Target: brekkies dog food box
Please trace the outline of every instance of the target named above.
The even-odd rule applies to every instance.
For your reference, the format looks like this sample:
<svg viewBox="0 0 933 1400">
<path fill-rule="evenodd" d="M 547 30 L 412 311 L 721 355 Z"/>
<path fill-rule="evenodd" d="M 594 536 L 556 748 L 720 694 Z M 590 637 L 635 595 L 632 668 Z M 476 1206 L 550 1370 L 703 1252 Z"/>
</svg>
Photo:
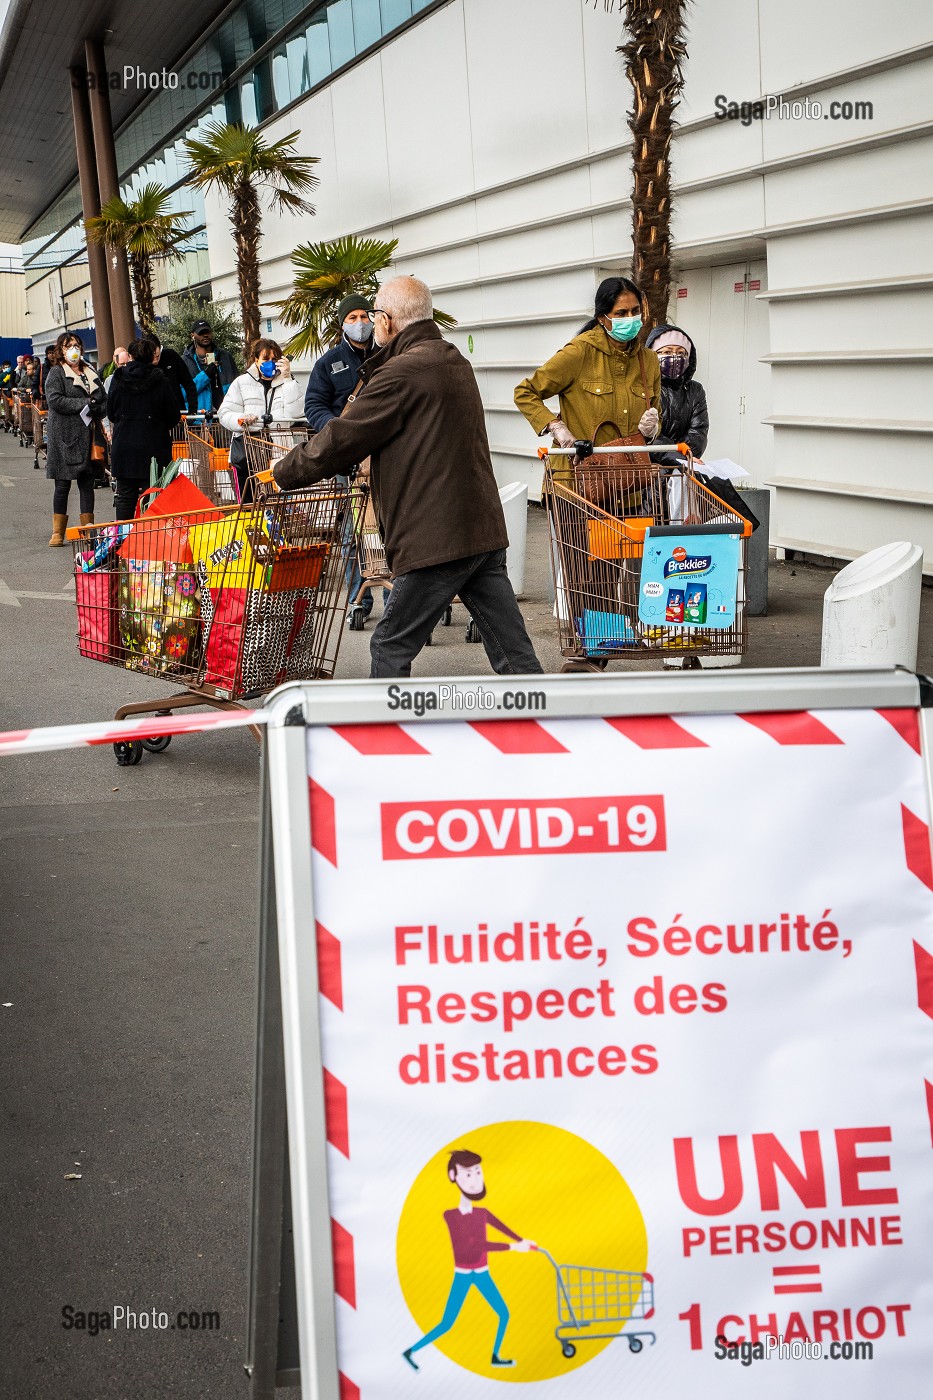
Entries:
<svg viewBox="0 0 933 1400">
<path fill-rule="evenodd" d="M 703 625 L 707 619 L 707 586 L 703 584 L 691 584 L 686 592 L 686 599 L 684 609 L 684 621 L 696 625 Z"/>
<path fill-rule="evenodd" d="M 672 588 L 668 590 L 665 618 L 668 623 L 684 623 L 685 590 Z"/>
</svg>

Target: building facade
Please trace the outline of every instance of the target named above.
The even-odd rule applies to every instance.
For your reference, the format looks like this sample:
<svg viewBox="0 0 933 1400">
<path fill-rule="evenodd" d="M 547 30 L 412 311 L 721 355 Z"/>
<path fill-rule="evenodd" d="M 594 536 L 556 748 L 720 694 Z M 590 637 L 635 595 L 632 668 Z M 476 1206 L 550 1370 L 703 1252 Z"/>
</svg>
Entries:
<svg viewBox="0 0 933 1400">
<path fill-rule="evenodd" d="M 933 298 L 933 12 L 911 0 L 889 0 L 883 25 L 865 0 L 851 0 L 843 22 L 829 0 L 710 0 L 689 8 L 689 61 L 674 150 L 676 278 L 669 315 L 695 338 L 711 407 L 709 458 L 730 457 L 773 491 L 772 543 L 844 559 L 895 538 L 920 542 L 933 573 L 933 343 L 926 320 Z M 179 64 L 180 91 L 154 93 L 116 133 L 118 168 L 125 192 L 154 179 L 175 188 L 176 207 L 193 211 L 187 259 L 161 275 L 159 294 L 187 285 L 235 302 L 236 277 L 225 209 L 185 187 L 181 141 L 212 119 L 260 122 L 272 140 L 297 130 L 299 153 L 320 157 L 315 217 L 266 217 L 263 228 L 263 325 L 282 336 L 274 304 L 289 292 L 293 246 L 350 233 L 399 238 L 396 268 L 423 277 L 460 324 L 451 336 L 473 363 L 483 396 L 497 477 L 541 486 L 536 440 L 512 403 L 513 386 L 574 334 L 592 310 L 593 292 L 601 277 L 628 269 L 631 246 L 629 91 L 618 52 L 620 16 L 583 0 L 327 0 L 316 6 L 246 0 Z M 31 329 L 38 345 L 62 327 L 91 320 L 76 184 L 37 219 L 24 240 Z M 186 74 L 220 74 L 216 91 L 186 84 Z"/>
</svg>

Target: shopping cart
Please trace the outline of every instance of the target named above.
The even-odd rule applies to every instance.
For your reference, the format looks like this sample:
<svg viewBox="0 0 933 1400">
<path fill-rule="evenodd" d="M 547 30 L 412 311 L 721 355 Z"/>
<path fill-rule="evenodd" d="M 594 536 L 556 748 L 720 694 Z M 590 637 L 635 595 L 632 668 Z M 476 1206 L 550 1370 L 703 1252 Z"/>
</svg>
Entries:
<svg viewBox="0 0 933 1400">
<path fill-rule="evenodd" d="M 186 423 L 186 440 L 184 454 L 175 455 L 174 444 L 173 453 L 180 474 L 188 476 L 215 505 L 232 505 L 240 501 L 239 488 L 235 469 L 230 463 L 228 450 L 214 446 L 210 426 L 201 419 L 189 418 Z"/>
<path fill-rule="evenodd" d="M 232 710 L 288 681 L 332 678 L 336 665 L 345 607 L 340 543 L 345 515 L 359 505 L 360 488 L 331 487 L 288 493 L 252 507 L 213 508 L 173 516 L 149 514 L 122 524 L 73 528 L 67 532 L 74 545 L 79 653 L 87 658 L 184 687 L 180 693 L 120 707 L 117 720 L 140 714 L 163 715 L 195 705 Z M 114 745 L 118 765 L 138 764 L 144 751 L 161 752 L 169 746 L 170 735 Z"/>
<path fill-rule="evenodd" d="M 371 493 L 367 492 L 357 535 L 357 549 L 361 582 L 348 616 L 349 630 L 364 630 L 366 618 L 363 597 L 378 588 L 392 590 L 392 575 L 388 567 L 384 545 L 378 523 Z"/>
<path fill-rule="evenodd" d="M 15 390 L 14 397 L 15 428 L 19 438 L 20 445 L 25 448 L 32 445 L 33 439 L 33 414 L 32 393 L 28 390 Z"/>
<path fill-rule="evenodd" d="M 549 459 L 556 456 L 573 456 L 575 449 L 543 449 L 540 454 L 545 461 L 544 489 L 552 537 L 552 563 L 563 671 L 604 670 L 610 660 L 656 651 L 687 666 L 700 664 L 700 655 L 722 657 L 743 656 L 748 646 L 744 603 L 749 523 L 698 480 L 686 445 L 656 444 L 637 449 L 649 462 L 651 453 L 682 453 L 683 466 L 602 468 L 591 465 L 573 468 L 573 487 L 558 479 Z M 639 621 L 640 576 L 646 531 L 654 527 L 677 525 L 691 527 L 733 524 L 741 546 L 735 623 L 731 628 L 646 626 Z M 596 449 L 595 456 L 619 448 Z"/>
<path fill-rule="evenodd" d="M 47 458 L 46 424 L 49 410 L 41 408 L 34 401 L 33 408 L 33 430 L 34 468 L 39 470 L 39 456 L 41 452 Z"/>
<path fill-rule="evenodd" d="M 2 424 L 4 432 L 11 433 L 15 431 L 15 420 L 13 404 L 13 395 L 11 391 L 4 390 L 0 392 L 0 415 L 2 415 Z"/>
<path fill-rule="evenodd" d="M 643 1338 L 650 1338 L 652 1345 L 656 1343 L 656 1334 L 649 1330 L 622 1331 L 628 1321 L 648 1321 L 654 1316 L 654 1281 L 651 1274 L 571 1265 L 559 1265 L 548 1251 L 540 1246 L 533 1247 L 547 1258 L 555 1271 L 557 1286 L 557 1325 L 555 1335 L 565 1358 L 570 1359 L 576 1354 L 575 1342 L 625 1338 L 632 1354 L 643 1350 Z M 612 1331 L 589 1329 L 612 1327 Z"/>
<path fill-rule="evenodd" d="M 276 492 L 272 473 L 275 463 L 295 448 L 307 442 L 315 432 L 306 422 L 290 423 L 275 423 L 270 419 L 268 423 L 253 425 L 243 432 L 243 438 L 247 467 L 247 484 L 244 494 L 258 500 Z"/>
</svg>

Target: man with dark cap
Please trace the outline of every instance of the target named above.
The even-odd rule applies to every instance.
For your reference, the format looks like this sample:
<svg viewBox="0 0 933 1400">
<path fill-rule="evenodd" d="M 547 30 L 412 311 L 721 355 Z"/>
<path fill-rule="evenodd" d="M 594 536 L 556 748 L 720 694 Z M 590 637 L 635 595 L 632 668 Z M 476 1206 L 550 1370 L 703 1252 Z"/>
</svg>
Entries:
<svg viewBox="0 0 933 1400">
<path fill-rule="evenodd" d="M 229 387 L 237 377 L 238 371 L 230 353 L 214 344 L 212 328 L 207 320 L 201 319 L 192 324 L 190 335 L 190 344 L 185 350 L 182 358 L 199 392 L 202 386 L 198 381 L 198 375 L 204 375 L 211 391 L 212 407 L 216 410 L 220 405 Z"/>
<path fill-rule="evenodd" d="M 337 309 L 336 318 L 342 329 L 341 340 L 318 359 L 310 375 L 305 398 L 305 415 L 309 424 L 318 433 L 330 420 L 341 415 L 360 378 L 360 370 L 372 345 L 373 325 L 370 315 L 373 304 L 361 295 L 352 294 L 343 299 Z M 350 603 L 355 602 L 361 581 L 356 551 L 352 549 L 347 560 L 346 578 Z M 373 607 L 373 593 L 367 588 L 360 601 L 364 619 L 370 615 Z"/>
</svg>

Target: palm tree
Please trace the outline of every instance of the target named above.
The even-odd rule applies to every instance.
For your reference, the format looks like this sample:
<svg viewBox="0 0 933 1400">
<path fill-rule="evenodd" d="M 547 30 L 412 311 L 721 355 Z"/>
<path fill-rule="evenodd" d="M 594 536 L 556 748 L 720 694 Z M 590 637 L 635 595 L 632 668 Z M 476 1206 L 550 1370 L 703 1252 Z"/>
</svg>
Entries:
<svg viewBox="0 0 933 1400">
<path fill-rule="evenodd" d="M 627 118 L 633 139 L 633 279 L 643 288 L 649 305 L 649 328 L 666 320 L 671 280 L 671 196 L 670 151 L 674 125 L 674 111 L 684 84 L 684 65 L 686 58 L 686 13 L 689 0 L 622 0 L 625 41 L 618 49 L 626 58 L 626 73 L 633 89 L 634 105 Z M 614 0 L 604 0 L 606 10 L 614 9 Z"/>
<path fill-rule="evenodd" d="M 285 326 L 301 327 L 285 347 L 289 354 L 315 356 L 339 341 L 342 331 L 336 315 L 339 304 L 348 295 L 356 293 L 372 301 L 378 292 L 379 274 L 390 265 L 399 240 L 384 241 L 346 236 L 333 241 L 300 245 L 293 252 L 294 287 L 290 295 L 277 305 Z M 435 309 L 434 321 L 447 330 L 456 324 L 455 318 Z"/>
<path fill-rule="evenodd" d="M 320 183 L 312 168 L 320 158 L 295 154 L 294 143 L 300 134 L 297 130 L 270 145 L 258 129 L 241 124 L 210 123 L 205 129 L 203 139 L 185 141 L 185 150 L 191 165 L 191 183 L 201 189 L 216 189 L 230 199 L 230 222 L 233 230 L 244 337 L 244 351 L 248 360 L 249 348 L 259 335 L 261 211 L 260 190 L 267 190 L 275 211 L 314 214 L 314 209 L 303 196 Z"/>
<path fill-rule="evenodd" d="M 125 250 L 131 271 L 140 325 L 145 330 L 154 329 L 155 317 L 152 282 L 152 264 L 155 259 L 176 259 L 183 256 L 179 246 L 188 234 L 183 224 L 191 212 L 171 212 L 170 205 L 172 196 L 164 186 L 149 182 L 130 203 L 117 194 L 102 206 L 99 216 L 84 221 L 87 240 Z"/>
</svg>

